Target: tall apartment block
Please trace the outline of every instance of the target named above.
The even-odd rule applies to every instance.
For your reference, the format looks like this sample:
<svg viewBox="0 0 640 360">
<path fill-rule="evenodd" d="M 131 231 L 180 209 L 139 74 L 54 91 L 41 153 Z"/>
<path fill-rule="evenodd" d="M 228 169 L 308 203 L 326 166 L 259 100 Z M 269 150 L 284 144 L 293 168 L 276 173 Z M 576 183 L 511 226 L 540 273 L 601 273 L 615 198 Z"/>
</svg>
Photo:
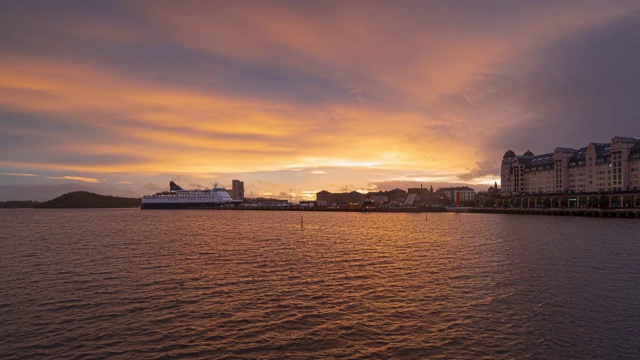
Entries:
<svg viewBox="0 0 640 360">
<path fill-rule="evenodd" d="M 232 193 L 231 195 L 232 199 L 237 200 L 243 200 L 244 198 L 244 182 L 239 180 L 232 180 Z"/>
<path fill-rule="evenodd" d="M 506 196 L 556 193 L 560 194 L 583 193 L 607 193 L 640 191 L 640 138 L 624 137 L 617 136 L 612 139 L 610 143 L 591 143 L 587 146 L 579 149 L 560 147 L 556 148 L 554 152 L 541 155 L 534 155 L 530 150 L 521 155 L 516 155 L 511 149 L 504 154 L 501 165 L 501 196 Z"/>
</svg>

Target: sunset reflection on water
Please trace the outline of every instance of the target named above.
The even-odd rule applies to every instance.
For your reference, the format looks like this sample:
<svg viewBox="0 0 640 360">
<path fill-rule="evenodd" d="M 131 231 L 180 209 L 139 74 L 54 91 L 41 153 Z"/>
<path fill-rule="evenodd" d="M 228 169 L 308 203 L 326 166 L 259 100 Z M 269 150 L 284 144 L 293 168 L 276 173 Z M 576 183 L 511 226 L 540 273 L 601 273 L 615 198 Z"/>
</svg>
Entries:
<svg viewBox="0 0 640 360">
<path fill-rule="evenodd" d="M 0 213 L 8 226 L 0 235 L 2 277 L 0 283 L 0 356 L 10 359 L 28 357 L 152 357 L 163 356 L 217 358 L 556 358 L 568 357 L 593 358 L 636 357 L 640 352 L 635 342 L 640 326 L 638 298 L 640 294 L 638 251 L 633 237 L 638 225 L 633 220 L 607 219 L 594 231 L 593 219 L 471 214 L 386 214 L 256 211 L 4 210 Z"/>
</svg>

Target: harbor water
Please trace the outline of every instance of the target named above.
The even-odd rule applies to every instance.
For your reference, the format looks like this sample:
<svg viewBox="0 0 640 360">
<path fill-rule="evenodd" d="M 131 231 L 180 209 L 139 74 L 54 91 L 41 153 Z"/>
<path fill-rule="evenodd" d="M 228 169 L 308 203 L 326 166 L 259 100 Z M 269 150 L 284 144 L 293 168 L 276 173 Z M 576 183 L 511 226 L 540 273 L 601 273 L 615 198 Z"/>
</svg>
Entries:
<svg viewBox="0 0 640 360">
<path fill-rule="evenodd" d="M 640 222 L 636 219 L 608 219 L 448 213 L 411 214 L 253 211 L 143 211 L 136 209 L 40 210 L 0 210 L 0 359 L 189 359 L 640 359 Z"/>
</svg>

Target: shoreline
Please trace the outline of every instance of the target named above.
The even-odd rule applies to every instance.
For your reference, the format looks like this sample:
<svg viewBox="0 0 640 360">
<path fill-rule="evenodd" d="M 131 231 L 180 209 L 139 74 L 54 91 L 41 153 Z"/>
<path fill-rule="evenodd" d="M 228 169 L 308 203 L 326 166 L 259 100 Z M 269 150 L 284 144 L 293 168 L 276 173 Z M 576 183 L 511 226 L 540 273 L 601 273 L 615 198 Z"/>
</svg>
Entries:
<svg viewBox="0 0 640 360">
<path fill-rule="evenodd" d="M 610 208 L 606 209 L 592 208 L 475 208 L 471 207 L 459 208 L 390 208 L 368 209 L 348 209 L 326 208 L 282 207 L 222 207 L 208 207 L 181 209 L 143 209 L 139 207 L 115 207 L 111 208 L 99 207 L 86 207 L 44 208 L 0 208 L 2 210 L 19 210 L 30 209 L 45 210 L 68 209 L 135 209 L 149 211 L 178 210 L 210 210 L 219 211 L 223 210 L 236 211 L 288 211 L 311 212 L 349 212 L 393 214 L 398 213 L 464 213 L 487 214 L 529 215 L 560 216 L 569 216 L 603 218 L 635 218 L 640 219 L 640 208 Z"/>
</svg>

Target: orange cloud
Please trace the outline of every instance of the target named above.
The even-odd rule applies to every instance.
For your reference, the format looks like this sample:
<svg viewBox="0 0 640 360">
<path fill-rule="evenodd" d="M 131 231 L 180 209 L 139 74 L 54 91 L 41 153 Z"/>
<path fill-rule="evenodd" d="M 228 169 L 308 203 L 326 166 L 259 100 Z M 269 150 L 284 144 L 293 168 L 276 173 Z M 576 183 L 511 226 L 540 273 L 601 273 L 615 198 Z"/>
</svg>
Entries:
<svg viewBox="0 0 640 360">
<path fill-rule="evenodd" d="M 62 176 L 60 177 L 47 177 L 48 179 L 63 180 L 68 180 L 85 182 L 90 183 L 101 183 L 100 179 L 84 177 L 72 176 Z"/>
</svg>

